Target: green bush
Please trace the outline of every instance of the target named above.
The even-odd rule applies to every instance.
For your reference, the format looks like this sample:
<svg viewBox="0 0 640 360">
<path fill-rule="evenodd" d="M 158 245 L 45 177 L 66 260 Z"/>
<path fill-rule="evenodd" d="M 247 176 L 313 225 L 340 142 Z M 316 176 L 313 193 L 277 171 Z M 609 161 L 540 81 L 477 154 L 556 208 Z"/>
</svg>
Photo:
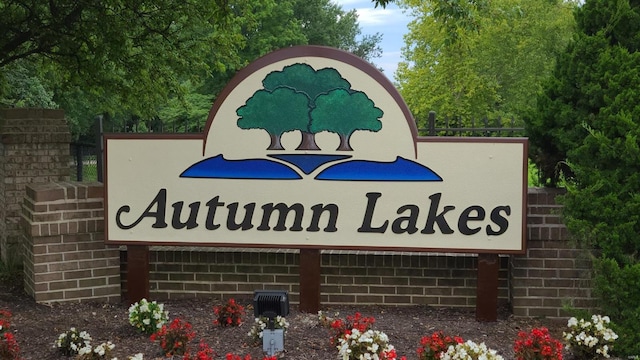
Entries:
<svg viewBox="0 0 640 360">
<path fill-rule="evenodd" d="M 612 320 L 612 329 L 620 336 L 616 341 L 614 349 L 615 353 L 627 356 L 640 354 L 640 286 L 640 264 L 621 266 L 613 259 L 603 258 L 594 261 L 595 285 L 594 291 L 599 300 L 599 306 L 604 314 L 608 315 Z"/>
</svg>

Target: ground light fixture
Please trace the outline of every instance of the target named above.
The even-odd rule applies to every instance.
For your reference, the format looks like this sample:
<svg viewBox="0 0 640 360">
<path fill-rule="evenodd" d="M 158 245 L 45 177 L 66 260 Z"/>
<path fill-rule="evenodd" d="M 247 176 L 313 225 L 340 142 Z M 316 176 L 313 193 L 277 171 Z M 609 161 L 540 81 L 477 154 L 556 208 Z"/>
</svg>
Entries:
<svg viewBox="0 0 640 360">
<path fill-rule="evenodd" d="M 268 318 L 267 328 L 263 329 L 263 350 L 268 356 L 272 356 L 276 353 L 284 350 L 284 333 L 285 329 L 275 329 L 275 320 L 277 316 L 286 317 L 289 313 L 289 299 L 287 291 L 277 290 L 255 290 L 253 299 L 254 313 L 255 318 L 264 317 Z"/>
</svg>

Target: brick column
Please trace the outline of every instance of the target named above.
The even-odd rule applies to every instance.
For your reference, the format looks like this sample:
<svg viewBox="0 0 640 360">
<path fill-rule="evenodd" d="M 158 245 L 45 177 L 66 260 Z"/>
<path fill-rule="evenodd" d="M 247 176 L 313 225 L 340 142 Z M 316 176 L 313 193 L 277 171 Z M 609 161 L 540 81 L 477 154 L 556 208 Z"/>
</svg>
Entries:
<svg viewBox="0 0 640 360">
<path fill-rule="evenodd" d="M 24 231 L 24 259 L 25 291 L 39 303 L 45 302 L 96 301 L 119 302 L 121 298 L 119 248 L 115 246 L 105 246 L 104 241 L 104 222 L 103 187 L 101 183 L 82 183 L 60 182 L 39 185 L 28 185 L 22 209 L 22 223 Z"/>
<path fill-rule="evenodd" d="M 570 239 L 568 231 L 562 221 L 560 212 L 563 207 L 556 202 L 556 197 L 564 193 L 564 189 L 530 188 L 528 195 L 528 228 L 527 251 L 524 256 L 512 256 L 510 261 L 511 299 L 513 314 L 517 316 L 534 317 L 565 317 L 569 315 L 562 309 L 565 304 L 577 309 L 592 309 L 596 305 L 591 293 L 591 263 L 586 252 L 576 248 Z"/>
<path fill-rule="evenodd" d="M 13 108 L 11 109 L 0 109 L 0 254 L 3 261 L 7 260 L 9 256 L 20 256 L 12 251 L 18 247 L 21 235 L 19 225 L 22 200 L 25 194 L 26 185 L 32 183 L 41 184 L 56 181 L 69 181 L 70 165 L 69 144 L 72 139 L 62 110 L 44 109 L 31 109 Z"/>
</svg>

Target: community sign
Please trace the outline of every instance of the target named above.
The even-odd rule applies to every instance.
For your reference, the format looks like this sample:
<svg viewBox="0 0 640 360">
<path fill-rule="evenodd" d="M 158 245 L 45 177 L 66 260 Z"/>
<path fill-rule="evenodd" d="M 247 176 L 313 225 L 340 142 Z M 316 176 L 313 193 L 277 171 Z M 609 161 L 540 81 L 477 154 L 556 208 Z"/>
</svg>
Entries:
<svg viewBox="0 0 640 360">
<path fill-rule="evenodd" d="M 215 100 L 202 134 L 106 134 L 105 139 L 105 222 L 107 243 L 124 244 L 386 250 L 497 253 L 523 253 L 526 227 L 527 140 L 522 138 L 419 137 L 414 120 L 402 98 L 389 80 L 372 65 L 349 53 L 327 47 L 301 46 L 276 51 L 257 60 L 238 73 Z"/>
</svg>

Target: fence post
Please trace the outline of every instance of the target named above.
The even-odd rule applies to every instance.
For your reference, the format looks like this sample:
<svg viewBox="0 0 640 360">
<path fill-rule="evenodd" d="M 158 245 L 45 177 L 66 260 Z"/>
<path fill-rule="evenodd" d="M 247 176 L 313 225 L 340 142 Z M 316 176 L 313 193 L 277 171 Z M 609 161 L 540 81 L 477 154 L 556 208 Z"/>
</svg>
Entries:
<svg viewBox="0 0 640 360">
<path fill-rule="evenodd" d="M 75 149 L 76 169 L 76 180 L 80 182 L 84 181 L 83 180 L 83 165 L 84 165 L 82 153 L 82 147 L 79 143 L 74 145 Z"/>
<path fill-rule="evenodd" d="M 97 179 L 98 182 L 103 182 L 103 115 L 99 115 L 95 117 L 96 129 L 96 157 Z"/>
<path fill-rule="evenodd" d="M 428 117 L 428 135 L 430 136 L 434 136 L 436 135 L 435 128 L 435 119 L 436 115 L 434 111 L 430 111 Z"/>
</svg>

